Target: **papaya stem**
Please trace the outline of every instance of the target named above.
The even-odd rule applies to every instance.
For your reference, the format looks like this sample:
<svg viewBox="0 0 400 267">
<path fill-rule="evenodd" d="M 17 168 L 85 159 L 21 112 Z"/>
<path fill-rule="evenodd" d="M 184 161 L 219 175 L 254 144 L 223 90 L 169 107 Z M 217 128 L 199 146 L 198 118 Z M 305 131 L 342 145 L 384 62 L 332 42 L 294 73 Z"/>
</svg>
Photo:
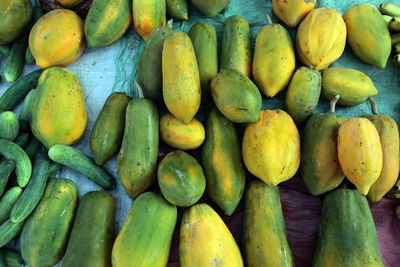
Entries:
<svg viewBox="0 0 400 267">
<path fill-rule="evenodd" d="M 333 114 L 335 113 L 336 105 L 340 97 L 340 96 L 338 93 L 330 102 L 330 107 L 329 114 Z"/>
<path fill-rule="evenodd" d="M 266 17 L 268 24 L 272 24 L 273 23 L 270 15 L 268 14 L 264 17 Z"/>
<path fill-rule="evenodd" d="M 368 99 L 368 100 L 370 103 L 371 107 L 371 111 L 373 115 L 377 115 L 379 114 L 378 111 L 378 106 L 376 100 L 372 97 L 370 96 Z"/>
<path fill-rule="evenodd" d="M 134 82 L 135 84 L 135 88 L 136 86 L 138 90 L 138 94 L 137 98 L 144 98 L 143 90 L 139 83 L 138 83 L 136 79 Z"/>
</svg>

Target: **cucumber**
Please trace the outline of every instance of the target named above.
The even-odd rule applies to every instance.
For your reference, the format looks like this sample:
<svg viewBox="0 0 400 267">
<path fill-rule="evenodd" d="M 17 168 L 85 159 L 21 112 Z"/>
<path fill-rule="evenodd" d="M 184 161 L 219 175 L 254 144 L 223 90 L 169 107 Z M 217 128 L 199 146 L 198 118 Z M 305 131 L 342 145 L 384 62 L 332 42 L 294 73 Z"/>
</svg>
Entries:
<svg viewBox="0 0 400 267">
<path fill-rule="evenodd" d="M 55 145 L 50 148 L 48 152 L 50 159 L 60 164 L 64 165 L 73 169 L 83 174 L 96 183 L 105 189 L 109 190 L 114 189 L 115 185 L 114 179 L 106 170 L 96 164 L 93 159 L 74 148 L 70 146 L 59 144 L 61 145 Z"/>
<path fill-rule="evenodd" d="M 0 250 L 0 267 L 6 267 L 4 256 L 2 252 Z"/>
<path fill-rule="evenodd" d="M 32 72 L 24 76 L 19 78 L 15 83 L 6 90 L 0 98 L 0 111 L 6 111 L 13 110 L 26 96 L 32 88 L 36 88 L 37 82 L 39 77 L 43 70 L 40 69 Z"/>
<path fill-rule="evenodd" d="M 8 220 L 1 224 L 0 227 L 0 248 L 2 247 L 14 239 L 21 231 L 24 224 L 24 222 L 14 223 L 9 219 Z"/>
<path fill-rule="evenodd" d="M 19 115 L 19 121 L 21 130 L 26 131 L 30 131 L 30 126 L 31 108 L 31 104 L 36 92 L 35 89 L 33 89 L 29 91 L 24 100 L 23 105 L 21 111 Z"/>
<path fill-rule="evenodd" d="M 16 81 L 18 77 L 20 77 L 21 74 L 23 70 L 25 62 L 25 51 L 28 44 L 28 34 L 24 34 L 24 35 L 16 40 L 13 44 L 6 64 L 4 68 L 4 77 L 6 81 L 11 83 Z"/>
<path fill-rule="evenodd" d="M 0 197 L 3 193 L 5 188 L 6 188 L 10 175 L 11 174 L 15 167 L 15 165 L 13 161 L 6 159 L 1 159 L 0 162 Z"/>
<path fill-rule="evenodd" d="M 20 222 L 26 219 L 32 212 L 35 208 L 39 202 L 44 192 L 46 184 L 49 174 L 49 167 L 51 163 L 47 156 L 45 151 L 40 151 L 37 156 L 35 162 L 31 178 L 27 186 L 21 196 L 17 201 L 12 209 L 10 217 L 11 221 L 15 223 Z"/>
<path fill-rule="evenodd" d="M 34 159 L 39 151 L 42 147 L 42 144 L 33 136 L 30 140 L 29 142 L 24 149 L 26 153 L 31 160 L 32 161 L 34 161 Z"/>
<path fill-rule="evenodd" d="M 35 24 L 44 13 L 40 5 L 36 2 L 35 1 L 35 5 L 33 9 L 33 16 L 32 25 Z M 32 54 L 30 49 L 29 45 L 28 45 L 25 52 L 25 62 L 29 64 L 33 64 L 35 63 L 35 59 Z"/>
<path fill-rule="evenodd" d="M 28 45 L 25 51 L 25 62 L 28 64 L 33 64 L 35 63 L 35 59 L 32 54 L 29 46 Z"/>
<path fill-rule="evenodd" d="M 0 200 L 0 224 L 6 221 L 9 217 L 11 211 L 14 205 L 21 195 L 22 191 L 22 188 L 16 186 L 9 189 Z"/>
<path fill-rule="evenodd" d="M 0 138 L 9 140 L 10 141 L 14 141 L 17 136 L 19 132 L 19 124 L 17 116 L 12 112 L 10 111 L 7 111 L 0 113 Z"/>
<path fill-rule="evenodd" d="M 49 167 L 49 175 L 47 176 L 52 177 L 57 174 L 57 172 L 61 169 L 61 165 L 54 162 L 52 162 Z"/>
<path fill-rule="evenodd" d="M 4 139 L 0 139 L 0 154 L 6 158 L 10 160 L 14 161 L 17 178 L 17 182 L 20 187 L 25 187 L 28 183 L 31 176 L 32 170 L 32 165 L 30 160 L 28 156 L 22 148 L 16 144 L 10 141 Z"/>
<path fill-rule="evenodd" d="M 25 148 L 26 147 L 28 143 L 30 138 L 30 134 L 28 133 L 20 133 L 14 141 L 14 143 L 21 147 L 21 148 Z"/>
<path fill-rule="evenodd" d="M 3 249 L 1 250 L 0 250 L 4 257 L 5 262 L 6 266 L 10 267 L 15 266 L 19 266 L 24 265 L 24 262 L 20 254 L 15 251 L 11 249 Z"/>
<path fill-rule="evenodd" d="M 11 49 L 9 45 L 0 45 L 0 54 L 1 54 L 7 57 L 10 55 L 10 51 Z"/>
</svg>

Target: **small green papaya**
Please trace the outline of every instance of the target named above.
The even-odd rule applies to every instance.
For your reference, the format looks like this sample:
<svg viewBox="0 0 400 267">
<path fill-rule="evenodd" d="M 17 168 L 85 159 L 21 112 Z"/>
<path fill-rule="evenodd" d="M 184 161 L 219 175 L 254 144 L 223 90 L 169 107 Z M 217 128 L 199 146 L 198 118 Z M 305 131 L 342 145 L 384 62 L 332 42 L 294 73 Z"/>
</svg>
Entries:
<svg viewBox="0 0 400 267">
<path fill-rule="evenodd" d="M 8 44 L 22 34 L 32 19 L 33 9 L 31 1 L 27 0 L 2 0 L 0 4 L 0 12 L 1 16 L 0 25 L 0 45 Z"/>
<path fill-rule="evenodd" d="M 218 14 L 228 5 L 229 1 L 230 0 L 192 0 L 192 3 L 200 12 L 209 17 L 214 17 Z"/>
<path fill-rule="evenodd" d="M 174 19 L 181 20 L 187 20 L 188 18 L 188 6 L 186 0 L 166 0 L 166 7 L 168 15 Z"/>
</svg>

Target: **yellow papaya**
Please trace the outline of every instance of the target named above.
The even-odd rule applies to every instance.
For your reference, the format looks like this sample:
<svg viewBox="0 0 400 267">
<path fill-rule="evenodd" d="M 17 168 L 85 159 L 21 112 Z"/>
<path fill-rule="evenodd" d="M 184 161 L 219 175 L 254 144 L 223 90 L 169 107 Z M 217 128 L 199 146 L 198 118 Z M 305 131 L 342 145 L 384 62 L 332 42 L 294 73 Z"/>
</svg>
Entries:
<svg viewBox="0 0 400 267">
<path fill-rule="evenodd" d="M 339 99 L 338 104 L 343 105 L 356 105 L 361 103 L 365 101 L 369 97 L 378 94 L 378 92 L 374 85 L 372 80 L 365 74 L 359 71 L 351 69 L 337 67 L 333 67 L 324 70 L 322 77 L 322 97 L 329 101 L 333 99 L 336 95 L 340 95 Z"/>
<path fill-rule="evenodd" d="M 230 0 L 192 0 L 191 2 L 200 12 L 209 17 L 214 17 L 218 14 L 228 5 L 229 1 Z"/>
<path fill-rule="evenodd" d="M 164 41 L 162 56 L 163 92 L 164 101 L 168 110 L 178 119 L 184 123 L 189 123 L 197 112 L 200 106 L 201 98 L 201 92 L 200 79 L 197 61 L 193 46 L 191 41 L 187 34 L 183 32 L 172 32 Z"/>
<path fill-rule="evenodd" d="M 374 5 L 368 3 L 364 3 L 352 7 L 346 11 L 343 17 L 347 27 L 348 34 L 347 38 L 350 46 L 356 55 L 363 61 L 379 68 L 384 69 L 391 52 L 391 37 L 386 23 L 383 17 L 379 11 Z"/>
<path fill-rule="evenodd" d="M 287 30 L 281 24 L 270 24 L 263 27 L 259 32 L 257 36 L 256 41 L 253 62 L 252 72 L 255 82 L 261 91 L 268 97 L 273 97 L 287 86 L 295 70 L 295 54 L 291 38 Z"/>
<path fill-rule="evenodd" d="M 366 196 L 371 186 L 372 186 L 379 177 L 383 166 L 383 154 L 378 131 L 372 122 L 365 118 L 354 118 L 345 121 L 339 128 L 338 137 L 338 156 L 341 168 L 346 177 L 355 185 L 361 195 Z"/>
<path fill-rule="evenodd" d="M 133 11 L 133 23 L 135 28 L 137 32 L 143 39 L 147 40 L 154 29 L 160 26 L 164 26 L 166 23 L 166 5 L 165 0 L 132 0 L 133 6 L 132 5 Z"/>
<path fill-rule="evenodd" d="M 276 16 L 285 23 L 288 27 L 296 27 L 300 22 L 309 12 L 313 10 L 316 4 L 317 0 L 272 0 L 272 4 L 273 10 Z"/>
<path fill-rule="evenodd" d="M 56 0 L 58 3 L 64 7 L 69 8 L 69 7 L 73 7 L 83 2 L 85 0 Z"/>
<path fill-rule="evenodd" d="M 298 130 L 292 118 L 285 112 L 281 110 L 262 110 L 258 121 L 253 123 L 248 124 L 245 130 L 242 143 L 242 155 L 247 169 L 254 175 L 262 180 L 269 185 L 276 185 L 293 177 L 299 168 L 300 162 L 300 138 Z"/>
<path fill-rule="evenodd" d="M 179 252 L 179 260 L 182 267 L 204 266 L 239 267 L 243 267 L 243 260 L 239 249 L 231 233 L 221 218 L 209 205 L 204 203 L 195 205 L 184 211 L 180 229 Z"/>
<path fill-rule="evenodd" d="M 17 38 L 23 33 L 27 26 L 31 22 L 33 10 L 32 6 L 31 1 L 27 0 L 2 0 L 0 3 L 0 45 L 8 44 Z"/>
<path fill-rule="evenodd" d="M 57 144 L 62 144 L 69 145 L 79 140 L 85 131 L 87 123 L 87 116 L 84 95 L 78 77 L 71 71 L 67 69 L 58 67 L 47 68 L 41 75 L 36 88 L 36 93 L 32 103 L 31 126 L 32 131 L 36 138 L 47 148 Z"/>
<path fill-rule="evenodd" d="M 160 119 L 160 136 L 162 140 L 169 145 L 175 148 L 185 150 L 190 150 L 198 148 L 203 142 L 205 138 L 205 131 L 203 126 L 201 122 L 194 118 L 191 122 L 187 124 L 183 123 L 174 117 L 172 114 L 168 113 Z"/>
<path fill-rule="evenodd" d="M 346 29 L 346 25 L 341 15 L 335 10 L 327 8 L 318 8 L 311 11 L 301 23 L 297 31 L 296 44 L 296 49 L 300 60 L 308 67 L 313 67 L 318 70 L 322 70 L 326 68 L 341 56 L 345 48 L 347 31 Z"/>
<path fill-rule="evenodd" d="M 86 45 L 84 34 L 84 25 L 81 19 L 77 14 L 70 10 L 64 9 L 57 9 L 49 12 L 41 17 L 34 25 L 29 36 L 29 46 L 38 66 L 42 68 L 47 68 L 51 66 L 65 66 L 70 64 L 79 58 L 82 54 Z"/>
</svg>

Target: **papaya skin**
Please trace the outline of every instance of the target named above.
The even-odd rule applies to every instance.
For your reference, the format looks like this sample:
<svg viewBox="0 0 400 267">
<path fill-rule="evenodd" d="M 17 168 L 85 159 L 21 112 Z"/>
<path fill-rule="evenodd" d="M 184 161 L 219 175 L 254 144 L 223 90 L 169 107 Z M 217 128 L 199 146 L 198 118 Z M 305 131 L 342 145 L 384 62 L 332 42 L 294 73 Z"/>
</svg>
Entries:
<svg viewBox="0 0 400 267">
<path fill-rule="evenodd" d="M 29 46 L 37 66 L 44 69 L 53 66 L 66 66 L 77 60 L 82 54 L 86 46 L 86 43 L 84 35 L 84 25 L 79 16 L 72 11 L 65 9 L 57 9 L 49 12 L 41 17 L 33 26 L 29 36 Z"/>
<path fill-rule="evenodd" d="M 75 6 L 83 2 L 85 0 L 57 0 L 58 3 L 64 7 L 68 8 L 71 7 Z"/>
<path fill-rule="evenodd" d="M 173 19 L 182 20 L 187 20 L 188 18 L 188 9 L 187 0 L 166 0 L 166 7 L 168 15 L 172 17 Z"/>
<path fill-rule="evenodd" d="M 355 185 L 361 195 L 366 196 L 371 186 L 379 178 L 383 165 L 383 153 L 379 135 L 376 128 L 372 122 L 365 118 L 354 118 L 345 121 L 339 128 L 338 137 L 338 156 L 341 168 L 346 177 Z"/>
<path fill-rule="evenodd" d="M 228 4 L 230 0 L 191 0 L 192 3 L 200 12 L 209 17 L 214 17 L 220 13 Z"/>
<path fill-rule="evenodd" d="M 242 154 L 244 162 L 248 170 L 254 175 L 269 185 L 276 185 L 293 177 L 299 168 L 300 162 L 300 138 L 299 133 L 295 124 L 291 117 L 286 112 L 279 110 L 262 110 L 258 121 L 247 125 L 243 138 L 242 145 Z"/>
<path fill-rule="evenodd" d="M 305 16 L 312 10 L 313 10 L 318 0 L 272 0 L 272 4 L 273 10 L 276 16 L 285 23 L 288 27 L 296 27 Z"/>
<path fill-rule="evenodd" d="M 133 25 L 137 32 L 143 39 L 147 40 L 152 32 L 158 27 L 166 25 L 166 5 L 165 0 L 132 0 L 133 18 Z"/>
</svg>

